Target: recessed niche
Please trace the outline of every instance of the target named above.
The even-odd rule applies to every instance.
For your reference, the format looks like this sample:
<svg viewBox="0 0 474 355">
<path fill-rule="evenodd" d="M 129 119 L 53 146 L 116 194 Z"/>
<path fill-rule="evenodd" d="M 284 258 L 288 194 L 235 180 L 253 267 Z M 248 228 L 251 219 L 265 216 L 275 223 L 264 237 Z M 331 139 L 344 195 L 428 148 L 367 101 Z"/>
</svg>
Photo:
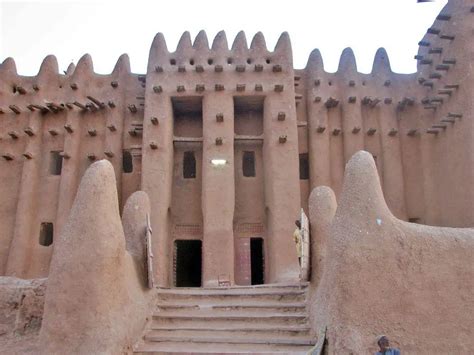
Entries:
<svg viewBox="0 0 474 355">
<path fill-rule="evenodd" d="M 264 96 L 238 96 L 234 98 L 234 130 L 236 135 L 259 136 L 263 134 L 263 110 Z"/>
<path fill-rule="evenodd" d="M 202 113 L 202 96 L 190 96 L 186 97 L 173 97 L 172 102 L 174 125 L 174 136 L 179 137 L 190 137 L 197 138 L 202 137 L 203 128 Z"/>
</svg>

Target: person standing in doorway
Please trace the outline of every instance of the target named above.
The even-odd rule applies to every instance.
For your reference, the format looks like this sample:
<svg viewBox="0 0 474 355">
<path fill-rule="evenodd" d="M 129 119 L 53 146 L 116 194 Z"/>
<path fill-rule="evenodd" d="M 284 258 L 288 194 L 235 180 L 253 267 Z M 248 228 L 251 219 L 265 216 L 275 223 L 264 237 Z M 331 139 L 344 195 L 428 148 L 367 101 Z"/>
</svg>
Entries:
<svg viewBox="0 0 474 355">
<path fill-rule="evenodd" d="M 299 220 L 294 221 L 297 228 L 296 228 L 293 234 L 293 238 L 296 246 L 296 250 L 300 267 L 301 267 L 302 247 L 301 225 L 301 224 Z"/>
</svg>

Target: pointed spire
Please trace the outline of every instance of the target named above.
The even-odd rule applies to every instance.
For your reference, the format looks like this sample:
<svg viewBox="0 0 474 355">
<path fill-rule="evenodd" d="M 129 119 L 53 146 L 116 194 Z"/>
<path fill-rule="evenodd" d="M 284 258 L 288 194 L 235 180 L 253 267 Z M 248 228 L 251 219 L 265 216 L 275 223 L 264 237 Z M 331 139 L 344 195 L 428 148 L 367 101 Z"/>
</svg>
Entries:
<svg viewBox="0 0 474 355">
<path fill-rule="evenodd" d="M 9 57 L 7 58 L 6 58 L 0 66 L 0 70 L 5 73 L 17 74 L 16 64 L 13 58 Z"/>
<path fill-rule="evenodd" d="M 84 54 L 80 59 L 74 72 L 74 77 L 80 78 L 81 77 L 85 75 L 87 76 L 93 74 L 93 64 L 91 56 L 88 54 Z"/>
<path fill-rule="evenodd" d="M 121 73 L 127 74 L 131 72 L 130 66 L 130 62 L 128 54 L 124 53 L 119 57 L 112 73 L 114 76 L 114 74 L 118 75 L 123 74 Z"/>
<path fill-rule="evenodd" d="M 74 63 L 72 62 L 71 62 L 68 67 L 66 71 L 66 75 L 72 75 L 74 72 L 76 67 Z"/>
<path fill-rule="evenodd" d="M 357 72 L 357 68 L 356 61 L 354 54 L 351 48 L 350 49 L 349 47 L 344 49 L 341 55 L 338 68 L 338 72 L 352 72 L 356 73 Z"/>
<path fill-rule="evenodd" d="M 276 52 L 289 53 L 291 56 L 292 50 L 291 45 L 291 41 L 288 33 L 287 32 L 283 32 L 280 36 L 275 47 L 274 52 Z"/>
<path fill-rule="evenodd" d="M 166 43 L 164 35 L 160 32 L 155 35 L 150 48 L 148 64 L 148 72 L 153 71 L 158 64 L 162 65 L 168 61 L 169 52 Z"/>
<path fill-rule="evenodd" d="M 306 66 L 309 72 L 315 73 L 324 72 L 324 66 L 322 57 L 320 52 L 319 49 L 314 49 L 311 53 L 308 59 L 307 66 Z"/>
<path fill-rule="evenodd" d="M 185 31 L 182 35 L 178 43 L 176 50 L 176 52 L 182 54 L 187 53 L 191 48 L 192 50 L 192 44 L 191 37 L 189 31 Z"/>
<path fill-rule="evenodd" d="M 379 73 L 392 73 L 391 69 L 390 62 L 388 55 L 385 49 L 383 48 L 379 48 L 376 53 L 375 56 L 372 69 L 372 73 L 378 72 Z"/>
<path fill-rule="evenodd" d="M 235 38 L 233 43 L 232 46 L 232 50 L 235 51 L 246 51 L 248 48 L 245 32 L 244 31 L 240 31 Z"/>
<path fill-rule="evenodd" d="M 199 51 L 208 51 L 209 49 L 209 44 L 207 35 L 205 31 L 203 30 L 201 30 L 196 37 L 193 46 L 194 48 Z"/>
<path fill-rule="evenodd" d="M 44 59 L 40 67 L 39 74 L 38 72 L 38 77 L 41 77 L 53 75 L 57 75 L 59 74 L 59 70 L 57 58 L 53 55 L 49 55 L 44 58 Z"/>
<path fill-rule="evenodd" d="M 267 51 L 266 43 L 265 38 L 262 32 L 261 33 L 260 31 L 256 33 L 252 40 L 250 47 L 252 49 L 260 49 L 266 51 Z"/>
<path fill-rule="evenodd" d="M 212 49 L 215 51 L 228 51 L 229 49 L 225 31 L 221 31 L 219 32 L 218 32 L 213 41 L 212 45 Z"/>
</svg>

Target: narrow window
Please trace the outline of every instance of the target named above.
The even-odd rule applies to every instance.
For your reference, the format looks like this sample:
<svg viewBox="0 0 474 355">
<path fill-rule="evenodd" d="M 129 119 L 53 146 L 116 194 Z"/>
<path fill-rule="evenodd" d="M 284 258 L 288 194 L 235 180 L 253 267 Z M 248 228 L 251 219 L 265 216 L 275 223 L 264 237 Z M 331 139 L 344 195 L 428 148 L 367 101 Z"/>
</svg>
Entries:
<svg viewBox="0 0 474 355">
<path fill-rule="evenodd" d="M 53 175 L 61 175 L 63 157 L 61 156 L 59 151 L 52 151 L 50 154 L 50 173 Z"/>
<path fill-rule="evenodd" d="M 195 156 L 193 151 L 187 151 L 189 152 L 184 152 L 183 161 L 183 178 L 188 179 L 192 179 L 196 177 L 196 161 Z"/>
<path fill-rule="evenodd" d="M 409 218 L 408 221 L 411 223 L 418 223 L 419 225 L 420 221 L 420 218 L 416 217 L 411 217 L 413 218 Z"/>
<path fill-rule="evenodd" d="M 133 171 L 133 160 L 130 151 L 124 149 L 122 157 L 122 162 L 123 172 L 126 173 L 132 173 Z"/>
<path fill-rule="evenodd" d="M 308 154 L 306 153 L 299 155 L 299 170 L 300 180 L 308 180 L 309 178 L 309 165 Z"/>
<path fill-rule="evenodd" d="M 50 246 L 53 242 L 53 223 L 47 222 L 42 222 L 40 228 L 39 244 L 43 246 Z"/>
<path fill-rule="evenodd" d="M 242 166 L 243 174 L 246 177 L 254 177 L 256 176 L 255 167 L 255 153 L 252 151 L 247 151 L 243 152 Z"/>
</svg>

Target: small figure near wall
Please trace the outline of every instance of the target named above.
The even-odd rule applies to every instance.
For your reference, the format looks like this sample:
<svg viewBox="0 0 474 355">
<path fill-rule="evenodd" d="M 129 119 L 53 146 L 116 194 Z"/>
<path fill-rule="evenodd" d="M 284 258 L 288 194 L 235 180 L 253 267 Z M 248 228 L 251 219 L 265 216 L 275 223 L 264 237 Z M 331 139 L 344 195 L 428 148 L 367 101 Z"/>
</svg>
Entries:
<svg viewBox="0 0 474 355">
<path fill-rule="evenodd" d="M 296 250 L 298 258 L 299 264 L 301 267 L 302 249 L 302 243 L 301 228 L 301 224 L 299 220 L 297 220 L 296 219 L 295 224 L 297 227 L 294 232 L 293 235 L 294 241 L 296 246 Z"/>
<path fill-rule="evenodd" d="M 380 349 L 379 351 L 374 354 L 377 355 L 399 355 L 401 354 L 399 349 L 394 348 L 390 348 L 388 336 L 382 335 L 378 337 L 377 343 Z"/>
</svg>

